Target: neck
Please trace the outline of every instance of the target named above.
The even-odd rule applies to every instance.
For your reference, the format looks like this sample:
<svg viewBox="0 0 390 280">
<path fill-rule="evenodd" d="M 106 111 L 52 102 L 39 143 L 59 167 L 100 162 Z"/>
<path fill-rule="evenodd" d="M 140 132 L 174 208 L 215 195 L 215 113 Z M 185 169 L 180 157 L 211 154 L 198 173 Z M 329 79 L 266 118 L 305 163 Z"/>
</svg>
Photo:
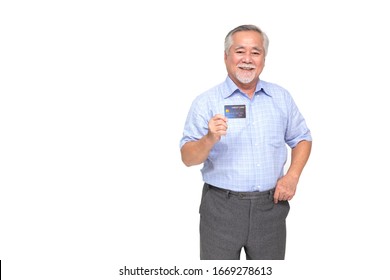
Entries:
<svg viewBox="0 0 390 280">
<path fill-rule="evenodd" d="M 250 99 L 252 99 L 254 94 L 254 91 L 249 92 L 243 91 L 248 97 Z"/>
<path fill-rule="evenodd" d="M 248 84 L 244 84 L 240 83 L 238 86 L 240 90 L 244 93 L 245 93 L 251 100 L 255 92 L 257 84 L 258 79 L 256 79 L 256 80 Z"/>
</svg>

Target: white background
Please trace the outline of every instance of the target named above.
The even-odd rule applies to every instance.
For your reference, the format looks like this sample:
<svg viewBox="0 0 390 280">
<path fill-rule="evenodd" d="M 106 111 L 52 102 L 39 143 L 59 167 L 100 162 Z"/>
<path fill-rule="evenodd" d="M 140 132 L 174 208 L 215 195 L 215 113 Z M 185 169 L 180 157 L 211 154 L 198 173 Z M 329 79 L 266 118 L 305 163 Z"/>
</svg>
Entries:
<svg viewBox="0 0 390 280">
<path fill-rule="evenodd" d="M 0 5 L 0 254 L 3 279 L 128 279 L 117 272 L 122 267 L 172 267 L 191 268 L 236 265 L 273 265 L 275 274 L 267 279 L 299 279 L 307 277 L 319 279 L 364 277 L 383 280 L 388 273 L 389 229 L 388 131 L 389 111 L 388 66 L 390 62 L 388 32 L 389 20 L 385 1 L 199 1 L 40 1 L 2 1 Z M 314 139 L 312 154 L 301 179 L 296 197 L 292 200 L 288 224 L 286 262 L 199 262 L 198 210 L 202 184 L 200 166 L 188 168 L 181 163 L 179 145 L 186 116 L 192 100 L 199 94 L 224 80 L 226 75 L 223 59 L 223 41 L 227 32 L 240 24 L 257 24 L 270 38 L 269 54 L 261 78 L 281 85 L 289 90 L 307 121 Z"/>
</svg>

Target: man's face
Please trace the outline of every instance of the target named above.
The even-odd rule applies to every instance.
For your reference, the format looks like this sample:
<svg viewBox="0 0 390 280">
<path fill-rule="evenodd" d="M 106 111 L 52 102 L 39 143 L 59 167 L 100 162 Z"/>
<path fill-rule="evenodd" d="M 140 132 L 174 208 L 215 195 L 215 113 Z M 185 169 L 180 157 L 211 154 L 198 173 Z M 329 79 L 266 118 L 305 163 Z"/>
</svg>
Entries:
<svg viewBox="0 0 390 280">
<path fill-rule="evenodd" d="M 232 35 L 233 43 L 227 54 L 224 57 L 227 71 L 231 79 L 240 87 L 256 86 L 258 78 L 264 67 L 265 61 L 265 52 L 263 46 L 263 38 L 258 32 L 252 31 L 240 31 Z"/>
</svg>

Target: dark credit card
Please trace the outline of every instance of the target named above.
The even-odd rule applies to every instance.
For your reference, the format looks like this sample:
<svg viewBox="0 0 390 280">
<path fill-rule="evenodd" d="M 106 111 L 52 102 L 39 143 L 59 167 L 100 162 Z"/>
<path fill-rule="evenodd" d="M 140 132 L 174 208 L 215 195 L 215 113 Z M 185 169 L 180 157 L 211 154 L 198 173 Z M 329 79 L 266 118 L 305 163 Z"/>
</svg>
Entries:
<svg viewBox="0 0 390 280">
<path fill-rule="evenodd" d="M 225 116 L 228 118 L 246 118 L 246 106 L 244 105 L 225 105 L 224 108 Z"/>
</svg>

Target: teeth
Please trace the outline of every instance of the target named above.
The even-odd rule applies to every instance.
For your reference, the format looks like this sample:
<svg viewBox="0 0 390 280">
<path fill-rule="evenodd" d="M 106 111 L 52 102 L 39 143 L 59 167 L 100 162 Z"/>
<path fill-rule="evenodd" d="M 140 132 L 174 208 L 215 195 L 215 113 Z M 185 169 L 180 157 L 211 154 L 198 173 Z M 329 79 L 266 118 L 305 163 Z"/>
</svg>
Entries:
<svg viewBox="0 0 390 280">
<path fill-rule="evenodd" d="M 250 65 L 241 64 L 243 65 L 238 65 L 238 67 L 244 70 L 249 70 L 254 69 L 256 68 Z"/>
</svg>

